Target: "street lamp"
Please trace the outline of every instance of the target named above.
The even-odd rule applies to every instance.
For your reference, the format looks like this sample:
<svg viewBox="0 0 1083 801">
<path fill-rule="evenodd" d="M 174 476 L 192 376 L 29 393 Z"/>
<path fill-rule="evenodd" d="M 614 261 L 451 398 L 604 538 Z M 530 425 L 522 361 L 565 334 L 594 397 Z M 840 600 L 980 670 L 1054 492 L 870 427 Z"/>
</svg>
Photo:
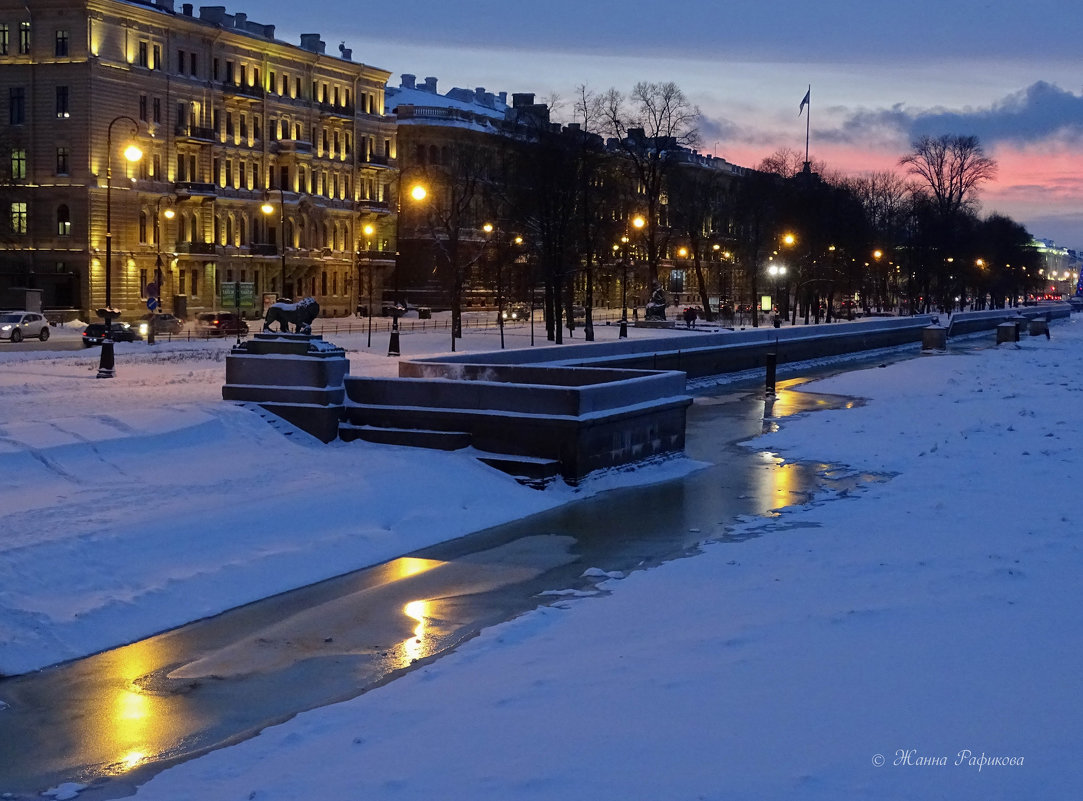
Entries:
<svg viewBox="0 0 1083 801">
<path fill-rule="evenodd" d="M 396 198 L 396 255 L 394 271 L 394 282 L 395 306 L 392 316 L 392 328 L 390 333 L 389 342 L 388 356 L 400 356 L 399 337 L 399 325 L 398 321 L 400 304 L 399 291 L 399 263 L 401 256 L 400 242 L 401 238 L 401 219 L 403 207 L 401 201 L 402 173 L 400 172 L 398 177 L 399 185 L 399 191 Z M 414 184 L 410 190 L 410 196 L 416 202 L 420 203 L 426 198 L 428 193 L 426 187 L 421 184 Z M 452 332 L 452 350 L 454 350 L 454 326 Z"/>
<path fill-rule="evenodd" d="M 284 209 L 285 205 L 284 189 L 279 186 L 280 198 L 280 205 L 279 209 L 280 213 L 280 243 L 281 271 L 279 295 L 280 298 L 285 298 L 286 276 L 286 237 Z M 268 199 L 261 206 L 261 212 L 266 215 L 272 214 L 274 210 L 273 206 Z"/>
<path fill-rule="evenodd" d="M 155 204 L 154 233 L 154 239 L 157 250 L 153 288 L 153 293 L 148 286 L 148 307 L 151 313 L 147 330 L 147 344 L 152 346 L 155 342 L 155 315 L 161 307 L 161 303 L 164 292 L 164 279 L 161 240 L 161 205 L 163 201 L 174 202 L 167 196 L 160 196 Z M 166 208 L 164 213 L 167 219 L 171 219 L 176 215 L 174 210 L 171 206 Z"/>
<path fill-rule="evenodd" d="M 113 127 L 117 122 L 124 121 L 131 125 L 131 137 L 139 132 L 138 123 L 130 117 L 122 115 L 112 119 L 107 128 L 106 187 L 106 232 L 105 283 L 105 307 L 97 311 L 105 322 L 105 328 L 97 378 L 111 378 L 115 376 L 114 344 L 111 337 L 111 323 L 120 312 L 112 307 L 111 296 L 111 266 L 112 244 L 111 213 L 111 197 L 112 133 Z M 135 162 L 141 159 L 143 154 L 140 148 L 133 143 L 129 143 L 123 153 L 128 162 Z"/>
<path fill-rule="evenodd" d="M 621 237 L 622 249 L 622 313 L 618 338 L 627 338 L 627 290 L 628 258 L 627 249 L 630 239 L 626 233 L 625 235 Z M 642 216 L 638 215 L 631 220 L 632 227 L 639 231 L 644 227 L 645 221 Z"/>
<path fill-rule="evenodd" d="M 368 274 L 368 336 L 367 347 L 371 348 L 372 330 L 373 302 L 373 282 L 374 265 L 370 254 Z M 374 227 L 370 223 L 363 226 L 363 232 L 366 238 L 366 250 L 371 251 L 371 245 L 372 237 L 375 231 Z"/>
</svg>

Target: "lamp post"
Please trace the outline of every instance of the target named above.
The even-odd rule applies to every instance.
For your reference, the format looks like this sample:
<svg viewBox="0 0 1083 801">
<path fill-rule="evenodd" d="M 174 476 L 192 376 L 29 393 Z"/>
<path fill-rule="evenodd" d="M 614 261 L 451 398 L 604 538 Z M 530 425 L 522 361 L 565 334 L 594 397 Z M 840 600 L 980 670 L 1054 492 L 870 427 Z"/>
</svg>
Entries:
<svg viewBox="0 0 1083 801">
<path fill-rule="evenodd" d="M 151 314 L 148 325 L 147 338 L 148 345 L 153 345 L 155 341 L 155 315 L 161 307 L 161 303 L 164 292 L 164 278 L 161 239 L 161 205 L 163 201 L 173 202 L 168 196 L 160 196 L 155 205 L 154 236 L 157 252 L 153 285 L 154 289 L 153 293 L 148 290 L 148 304 L 155 300 L 154 308 L 149 308 Z M 171 219 L 176 215 L 173 208 L 167 207 L 164 213 L 167 219 Z"/>
<path fill-rule="evenodd" d="M 400 242 L 402 226 L 401 219 L 403 206 L 401 202 L 402 184 L 402 173 L 399 172 L 399 191 L 396 198 L 396 257 L 394 271 L 394 283 L 395 305 L 392 316 L 392 328 L 390 333 L 389 342 L 388 356 L 400 357 L 399 334 L 399 310 L 400 306 L 399 291 L 399 263 L 401 256 Z M 410 191 L 411 198 L 417 202 L 423 201 L 427 195 L 427 190 L 422 184 L 415 184 Z M 452 350 L 454 350 L 454 327 L 452 333 Z"/>
<path fill-rule="evenodd" d="M 279 298 L 285 298 L 286 278 L 286 237 L 284 207 L 285 206 L 284 189 L 279 186 L 280 198 L 280 205 L 279 209 L 280 213 L 280 253 L 281 261 Z M 273 213 L 273 205 L 267 200 L 261 206 L 261 211 L 266 215 Z"/>
<path fill-rule="evenodd" d="M 114 118 L 107 127 L 106 188 L 106 220 L 105 295 L 105 307 L 97 311 L 105 322 L 105 328 L 97 378 L 111 378 L 115 376 L 114 344 L 111 338 L 111 326 L 113 319 L 119 315 L 119 311 L 113 308 L 111 300 L 111 267 L 112 245 L 111 212 L 111 195 L 112 133 L 113 127 L 117 122 L 124 121 L 131 125 L 132 137 L 139 132 L 138 123 L 130 117 L 123 115 Z M 132 142 L 125 149 L 124 154 L 127 161 L 134 162 L 142 158 L 142 151 Z"/>
<path fill-rule="evenodd" d="M 373 278 L 374 266 L 371 255 L 371 246 L 372 238 L 375 228 L 370 224 L 366 224 L 363 228 L 363 232 L 366 238 L 366 249 L 369 253 L 368 276 L 368 305 L 367 309 L 368 323 L 368 334 L 367 347 L 371 348 L 372 330 L 373 302 Z"/>
<path fill-rule="evenodd" d="M 627 338 L 627 289 L 628 259 L 627 250 L 630 239 L 626 233 L 621 239 L 622 249 L 622 313 L 618 338 Z M 638 231 L 644 227 L 645 221 L 642 216 L 638 215 L 631 220 L 632 226 Z"/>
</svg>

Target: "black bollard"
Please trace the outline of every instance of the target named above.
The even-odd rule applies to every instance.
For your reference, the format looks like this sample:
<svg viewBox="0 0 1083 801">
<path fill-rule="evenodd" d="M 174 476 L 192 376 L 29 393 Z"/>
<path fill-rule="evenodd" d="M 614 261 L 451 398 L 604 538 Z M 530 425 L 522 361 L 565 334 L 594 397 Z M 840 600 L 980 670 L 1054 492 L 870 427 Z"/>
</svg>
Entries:
<svg viewBox="0 0 1083 801">
<path fill-rule="evenodd" d="M 767 395 L 774 395 L 776 386 L 776 374 L 777 354 L 773 352 L 766 353 L 766 388 L 765 390 Z"/>
</svg>

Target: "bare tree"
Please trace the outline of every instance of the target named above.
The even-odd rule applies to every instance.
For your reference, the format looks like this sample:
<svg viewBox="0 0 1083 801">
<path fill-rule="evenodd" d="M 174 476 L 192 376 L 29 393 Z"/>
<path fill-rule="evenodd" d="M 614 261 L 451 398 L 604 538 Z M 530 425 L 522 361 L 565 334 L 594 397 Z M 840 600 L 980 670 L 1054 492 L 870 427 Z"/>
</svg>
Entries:
<svg viewBox="0 0 1083 801">
<path fill-rule="evenodd" d="M 635 190 L 645 206 L 646 231 L 644 235 L 651 281 L 656 281 L 658 277 L 660 210 L 666 190 L 666 181 L 683 148 L 697 147 L 699 140 L 699 109 L 688 100 L 675 82 L 657 83 L 639 82 L 627 97 L 615 89 L 610 89 L 600 98 L 605 131 L 617 140 L 635 185 Z"/>
<path fill-rule="evenodd" d="M 982 184 L 997 177 L 997 163 L 985 154 L 976 136 L 944 135 L 935 138 L 925 135 L 914 142 L 910 153 L 900 159 L 900 163 L 910 174 L 918 177 L 923 189 L 927 191 L 933 229 L 929 233 L 933 243 L 933 261 L 930 272 L 936 277 L 936 285 L 942 299 L 941 304 L 949 309 L 954 303 L 955 291 L 953 276 L 958 275 L 949 268 L 965 219 L 974 215 L 978 190 Z"/>
<path fill-rule="evenodd" d="M 960 211 L 975 204 L 977 189 L 984 183 L 996 177 L 998 168 L 996 161 L 986 156 L 976 136 L 944 135 L 934 138 L 927 135 L 921 137 L 912 144 L 912 152 L 901 158 L 899 163 L 907 168 L 908 173 L 917 176 L 928 188 L 939 215 L 946 221 L 953 219 Z"/>
</svg>

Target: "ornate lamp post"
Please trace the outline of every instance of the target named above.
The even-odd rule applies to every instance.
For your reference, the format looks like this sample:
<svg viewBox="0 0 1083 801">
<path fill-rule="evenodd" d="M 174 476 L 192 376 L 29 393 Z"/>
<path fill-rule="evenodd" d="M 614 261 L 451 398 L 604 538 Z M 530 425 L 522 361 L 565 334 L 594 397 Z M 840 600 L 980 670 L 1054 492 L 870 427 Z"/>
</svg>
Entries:
<svg viewBox="0 0 1083 801">
<path fill-rule="evenodd" d="M 104 319 L 105 329 L 97 378 L 111 378 L 115 376 L 115 367 L 114 344 L 111 338 L 111 323 L 119 315 L 119 311 L 112 306 L 111 291 L 111 267 L 112 245 L 111 212 L 111 197 L 112 133 L 113 127 L 117 122 L 124 121 L 131 125 L 131 136 L 137 135 L 139 129 L 137 121 L 123 114 L 111 120 L 107 128 L 106 187 L 106 226 L 105 289 L 105 307 L 98 310 L 98 314 Z M 142 150 L 131 142 L 125 149 L 124 154 L 127 161 L 136 162 L 142 158 Z"/>
</svg>

